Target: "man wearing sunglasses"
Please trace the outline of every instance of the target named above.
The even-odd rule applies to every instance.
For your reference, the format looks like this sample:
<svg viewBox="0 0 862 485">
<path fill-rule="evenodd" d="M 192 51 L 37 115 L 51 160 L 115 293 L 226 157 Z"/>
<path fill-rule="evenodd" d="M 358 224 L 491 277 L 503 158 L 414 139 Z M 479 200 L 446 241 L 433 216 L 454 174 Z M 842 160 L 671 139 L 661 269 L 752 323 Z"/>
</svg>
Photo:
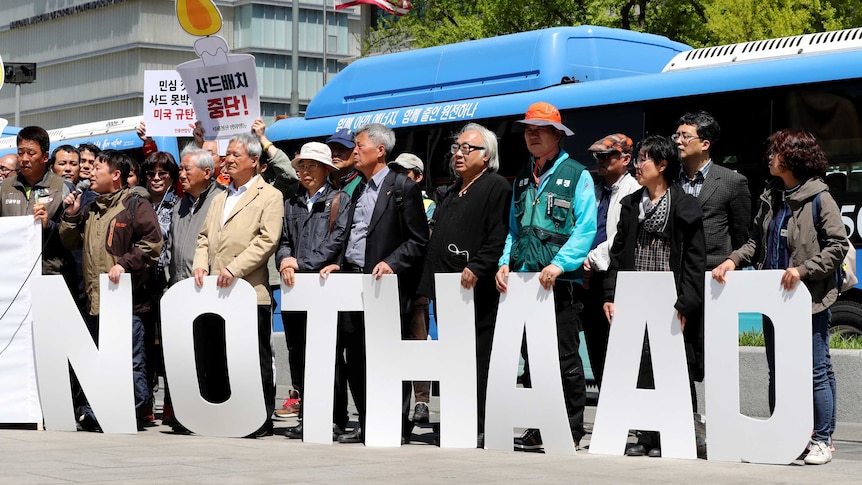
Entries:
<svg viewBox="0 0 862 485">
<path fill-rule="evenodd" d="M 609 323 L 604 315 L 603 306 L 604 301 L 603 286 L 610 260 L 609 252 L 615 237 L 620 216 L 621 200 L 641 187 L 629 171 L 632 164 L 633 140 L 624 134 L 618 133 L 606 136 L 592 144 L 588 149 L 593 155 L 597 163 L 597 172 L 600 178 L 596 185 L 596 198 L 598 207 L 596 236 L 584 265 L 587 296 L 584 311 L 583 326 L 591 367 L 597 386 L 601 388 L 601 383 L 609 333 Z"/>
</svg>

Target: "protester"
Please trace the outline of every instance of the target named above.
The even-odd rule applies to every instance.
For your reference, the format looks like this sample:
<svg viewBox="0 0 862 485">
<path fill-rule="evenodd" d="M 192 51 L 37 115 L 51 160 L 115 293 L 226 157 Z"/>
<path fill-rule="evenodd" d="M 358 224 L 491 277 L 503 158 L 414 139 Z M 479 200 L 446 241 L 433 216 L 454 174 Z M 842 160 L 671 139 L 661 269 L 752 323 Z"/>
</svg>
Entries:
<svg viewBox="0 0 862 485">
<path fill-rule="evenodd" d="M 87 301 L 87 325 L 94 340 L 98 343 L 100 305 L 99 300 L 99 275 L 107 273 L 111 283 L 118 283 L 121 274 L 129 272 L 132 276 L 133 296 L 132 335 L 132 370 L 134 382 L 135 404 L 139 430 L 143 423 L 145 408 L 151 397 L 146 374 L 146 355 L 144 351 L 144 325 L 140 315 L 151 311 L 150 296 L 142 284 L 151 268 L 157 264 L 163 243 L 157 219 L 153 207 L 125 185 L 130 167 L 130 158 L 121 152 L 109 150 L 99 154 L 93 171 L 89 174 L 93 191 L 99 195 L 92 204 L 81 207 L 82 194 L 71 193 L 64 200 L 66 208 L 60 228 L 60 234 L 64 245 L 70 249 L 83 248 L 83 272 Z M 98 420 L 87 403 L 76 411 L 82 430 L 98 431 Z"/>
<path fill-rule="evenodd" d="M 218 276 L 216 284 L 221 289 L 231 285 L 235 278 L 242 278 L 254 287 L 257 294 L 259 359 L 267 420 L 252 436 L 257 437 L 273 435 L 272 416 L 274 408 L 275 391 L 270 340 L 272 331 L 271 299 L 268 287 L 267 259 L 275 252 L 282 229 L 283 205 L 281 192 L 269 185 L 257 174 L 262 148 L 256 137 L 250 134 L 232 137 L 225 158 L 225 168 L 232 181 L 227 191 L 215 196 L 199 235 L 193 266 L 193 274 L 198 288 L 203 285 L 205 275 Z M 201 384 L 202 390 L 225 401 L 229 395 L 226 375 L 208 375 Z M 221 325 L 220 321 L 205 317 L 202 324 Z M 218 348 L 207 348 L 201 352 L 219 352 Z"/>
<path fill-rule="evenodd" d="M 299 175 L 303 189 L 285 202 L 282 234 L 276 254 L 276 263 L 285 285 L 292 287 L 295 283 L 295 272 L 317 272 L 331 264 L 340 265 L 348 235 L 350 204 L 349 196 L 331 186 L 326 180 L 334 169 L 329 146 L 318 142 L 310 142 L 303 145 L 299 155 L 291 162 Z M 303 392 L 304 384 L 307 312 L 282 312 L 290 369 L 291 383 L 300 397 Z M 333 419 L 333 441 L 343 433 L 348 421 L 348 414 L 335 405 Z M 303 425 L 301 421 L 297 426 L 288 428 L 285 433 L 286 438 L 297 439 L 302 438 Z"/>
<path fill-rule="evenodd" d="M 831 445 L 835 422 L 836 387 L 829 349 L 830 306 L 836 301 L 839 293 L 834 276 L 846 253 L 844 242 L 847 236 L 841 214 L 823 179 L 828 163 L 824 153 L 813 135 L 804 131 L 784 129 L 771 135 L 767 142 L 768 171 L 775 179 L 769 183 L 760 198 L 751 238 L 711 272 L 714 280 L 724 284 L 726 272 L 752 264 L 758 269 L 785 270 L 781 280 L 782 287 L 787 291 L 792 291 L 800 280 L 805 284 L 812 298 L 812 352 L 814 415 L 814 429 L 804 462 L 808 464 L 826 464 L 832 460 Z M 769 409 L 774 410 L 775 400 L 774 329 L 766 323 L 763 327 L 769 371 Z"/>
<path fill-rule="evenodd" d="M 435 228 L 431 235 L 419 294 L 435 299 L 434 273 L 461 273 L 461 287 L 473 291 L 476 335 L 476 342 L 478 414 L 477 447 L 484 448 L 484 423 L 488 374 L 499 296 L 493 280 L 506 239 L 512 188 L 509 182 L 496 172 L 499 167 L 498 143 L 495 134 L 481 125 L 470 123 L 461 129 L 451 147 L 455 168 L 460 177 L 441 199 L 437 209 Z"/>
<path fill-rule="evenodd" d="M 165 244 L 167 248 L 165 264 L 169 287 L 192 276 L 194 255 L 197 245 L 197 239 L 214 197 L 225 189 L 214 182 L 215 165 L 210 152 L 189 145 L 182 151 L 179 179 L 185 195 L 172 207 L 170 227 Z M 162 423 L 171 427 L 176 432 L 184 433 L 188 430 L 177 420 L 173 411 L 168 384 L 166 379 Z M 220 334 L 223 343 L 223 327 L 216 325 L 203 332 L 195 332 L 196 348 L 212 345 L 209 340 L 213 335 Z M 208 368 L 203 359 L 195 359 L 199 375 L 205 375 Z"/>
<path fill-rule="evenodd" d="M 596 186 L 596 198 L 598 205 L 596 236 L 592 244 L 592 248 L 584 262 L 587 295 L 584 306 L 583 328 L 592 372 L 597 386 L 600 390 L 608 341 L 609 327 L 603 311 L 604 299 L 604 292 L 603 288 L 610 260 L 609 252 L 617 230 L 620 214 L 622 198 L 641 188 L 629 171 L 632 155 L 633 141 L 622 132 L 604 137 L 592 144 L 589 148 L 597 163 L 597 172 L 601 180 Z"/>
<path fill-rule="evenodd" d="M 390 169 L 406 175 L 417 184 L 421 184 L 424 179 L 424 164 L 419 157 L 411 153 L 401 153 L 394 161 L 389 163 Z M 423 207 L 430 225 L 433 227 L 433 218 L 436 207 L 436 203 L 427 194 L 424 189 L 422 191 Z"/>
<path fill-rule="evenodd" d="M 16 175 L 18 170 L 18 158 L 17 154 L 8 154 L 0 157 L 0 181 L 1 181 L 8 177 Z"/>
<path fill-rule="evenodd" d="M 42 233 L 42 274 L 51 275 L 62 275 L 70 289 L 77 287 L 74 260 L 70 252 L 61 243 L 58 232 L 63 210 L 63 199 L 74 190 L 74 186 L 48 169 L 48 152 L 50 141 L 48 133 L 42 127 L 30 126 L 21 129 L 16 138 L 19 164 L 18 173 L 5 178 L 0 186 L 0 216 L 33 216 L 36 221 L 41 221 Z"/>
<path fill-rule="evenodd" d="M 356 189 L 363 182 L 360 172 L 355 169 L 355 159 L 353 153 L 355 145 L 355 136 L 348 130 L 343 128 L 338 130 L 326 140 L 326 144 L 330 147 L 332 153 L 333 163 L 337 168 L 330 176 L 330 183 L 335 187 L 343 191 L 353 198 L 357 192 Z"/>
<path fill-rule="evenodd" d="M 402 329 L 402 337 L 407 340 L 428 340 L 430 315 L 429 314 L 429 298 L 425 296 L 417 296 L 412 303 L 411 316 Z M 404 406 L 403 413 L 405 421 L 409 411 L 411 383 L 415 401 L 414 412 L 412 422 L 416 424 L 428 423 L 430 419 L 430 411 L 428 405 L 430 400 L 431 382 L 427 381 L 404 382 Z M 390 170 L 405 175 L 418 185 L 423 181 L 424 165 L 419 156 L 409 153 L 402 153 L 394 161 L 387 163 Z M 427 219 L 430 226 L 436 205 L 433 201 L 428 198 L 424 190 L 421 190 L 423 205 Z"/>
<path fill-rule="evenodd" d="M 52 152 L 50 163 L 51 168 L 53 172 L 67 181 L 73 184 L 77 183 L 78 179 L 80 156 L 78 149 L 70 145 L 61 145 Z"/>
<path fill-rule="evenodd" d="M 100 148 L 93 144 L 89 143 L 79 144 L 78 149 L 80 157 L 79 168 L 79 179 L 89 179 L 92 171 L 95 165 L 95 161 L 101 150 Z"/>
<path fill-rule="evenodd" d="M 298 175 L 290 158 L 279 148 L 269 141 L 265 135 L 266 125 L 261 118 L 257 118 L 253 123 L 252 128 L 252 132 L 258 139 L 267 160 L 267 165 L 274 177 L 271 183 L 274 187 L 281 191 L 284 199 L 286 199 L 297 193 L 299 186 L 299 182 Z"/>
<path fill-rule="evenodd" d="M 146 188 L 148 197 L 157 216 L 163 240 L 167 240 L 170 232 L 173 209 L 179 200 L 174 190 L 174 186 L 179 174 L 178 166 L 170 152 L 156 151 L 148 155 L 140 169 L 146 177 Z M 145 348 L 148 364 L 148 382 L 151 389 L 157 389 L 159 385 L 158 376 L 164 373 L 160 341 L 161 329 L 160 301 L 167 284 L 166 269 L 167 245 L 162 248 L 158 264 L 152 268 L 145 284 L 150 295 L 152 312 L 142 316 L 145 328 Z M 145 419 L 153 423 L 155 418 L 152 412 L 153 404 L 149 404 Z"/>
<path fill-rule="evenodd" d="M 356 132 L 354 152 L 355 167 L 363 176 L 366 185 L 358 191 L 358 198 L 353 206 L 352 224 L 342 267 L 330 265 L 321 270 L 322 277 L 336 270 L 373 275 L 377 278 L 385 274 L 398 274 L 401 320 L 403 329 L 411 315 L 411 305 L 418 286 L 424 252 L 428 241 L 428 228 L 422 207 L 420 191 L 417 185 L 404 175 L 393 172 L 387 167 L 387 159 L 395 144 L 395 136 L 392 130 L 383 125 L 374 123 L 363 126 Z M 338 437 L 339 443 L 359 443 L 364 441 L 365 409 L 365 325 L 363 312 L 345 312 L 340 314 L 340 340 L 343 344 L 349 384 L 359 416 L 359 424 L 351 432 Z M 402 431 L 403 440 L 408 441 L 412 423 L 404 421 Z"/>
<path fill-rule="evenodd" d="M 559 358 L 563 392 L 571 434 L 576 449 L 585 433 L 583 421 L 586 402 L 585 376 L 579 353 L 579 330 L 584 291 L 582 287 L 583 263 L 595 237 L 597 208 L 592 179 L 588 171 L 561 148 L 563 137 L 575 134 L 562 123 L 559 111 L 550 103 L 538 102 L 529 107 L 524 119 L 516 122 L 524 126 L 524 136 L 531 160 L 516 176 L 508 226 L 509 231 L 496 276 L 496 288 L 501 292 L 507 292 L 509 271 L 538 272 L 541 287 L 554 293 Z M 515 440 L 515 448 L 522 451 L 535 451 L 543 448 L 539 430 L 530 428 Z M 525 355 L 524 386 L 530 386 L 529 357 Z"/>
<path fill-rule="evenodd" d="M 712 146 L 719 140 L 720 128 L 715 118 L 705 111 L 701 111 L 694 113 L 686 113 L 677 122 L 677 131 L 671 136 L 679 151 L 682 165 L 678 178 L 680 186 L 689 194 L 697 199 L 702 209 L 707 256 L 707 269 L 710 270 L 725 260 L 732 251 L 742 246 L 748 239 L 751 216 L 751 198 L 747 180 L 743 175 L 714 163 L 711 157 Z"/>
<path fill-rule="evenodd" d="M 692 369 L 698 364 L 694 354 L 699 333 L 691 331 L 702 315 L 705 262 L 705 247 L 702 212 L 696 200 L 685 192 L 675 183 L 678 176 L 680 163 L 677 151 L 670 139 L 659 136 L 648 136 L 638 146 L 638 157 L 635 163 L 637 181 L 643 188 L 621 200 L 620 221 L 610 253 L 610 262 L 604 286 L 605 298 L 604 309 L 608 323 L 613 323 L 616 282 L 619 271 L 673 271 L 678 297 L 674 306 L 681 322 L 688 366 L 693 410 L 698 409 Z M 638 443 L 626 449 L 625 455 L 661 457 L 659 436 L 657 432 L 638 431 Z M 644 341 L 638 384 L 639 388 L 655 388 L 648 341 Z"/>
</svg>

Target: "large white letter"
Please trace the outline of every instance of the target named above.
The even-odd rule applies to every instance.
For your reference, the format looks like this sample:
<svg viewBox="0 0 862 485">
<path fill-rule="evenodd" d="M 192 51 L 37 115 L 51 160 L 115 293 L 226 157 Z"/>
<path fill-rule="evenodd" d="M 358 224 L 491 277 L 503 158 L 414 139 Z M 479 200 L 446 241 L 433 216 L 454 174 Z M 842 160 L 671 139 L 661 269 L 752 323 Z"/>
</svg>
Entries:
<svg viewBox="0 0 862 485">
<path fill-rule="evenodd" d="M 378 282 L 371 276 L 363 276 L 367 359 L 367 416 L 366 445 L 371 446 L 399 446 L 401 433 L 402 381 L 417 380 L 440 380 L 441 447 L 456 448 L 474 448 L 476 444 L 477 414 L 475 329 L 472 293 L 460 287 L 460 274 L 436 274 L 438 314 L 438 341 L 402 340 L 399 309 L 397 276 L 385 274 Z"/>
<path fill-rule="evenodd" d="M 338 311 L 362 311 L 362 282 L 360 274 L 330 274 L 325 281 L 317 273 L 309 274 L 297 274 L 294 288 L 287 287 L 282 281 L 281 292 L 281 310 L 286 311 L 307 311 L 306 355 L 303 397 L 303 441 L 307 442 L 330 445 L 332 441 L 332 422 L 334 391 Z"/>
<path fill-rule="evenodd" d="M 807 444 L 813 428 L 811 297 L 805 285 L 800 282 L 792 292 L 784 291 L 779 283 L 784 270 L 736 271 L 727 273 L 727 284 L 717 284 L 707 272 L 705 311 L 705 366 L 709 381 L 706 390 L 708 417 L 708 460 L 778 464 L 787 464 L 794 461 Z M 738 325 L 740 312 L 760 313 L 768 316 L 773 323 L 775 339 L 775 409 L 770 419 L 762 420 L 742 415 L 739 411 L 739 390 Z"/>
<path fill-rule="evenodd" d="M 0 252 L 3 256 L 3 270 L 0 274 L 0 308 L 4 309 L 0 318 L 0 412 L 0 423 L 43 423 L 43 418 L 39 398 L 33 336 L 32 292 L 31 288 L 33 278 L 41 274 L 41 236 L 42 232 L 41 221 L 34 222 L 33 216 L 0 217 Z"/>
<path fill-rule="evenodd" d="M 217 288 L 217 276 L 206 276 L 202 289 L 196 286 L 192 277 L 173 285 L 161 300 L 163 348 L 166 372 L 169 381 L 174 410 L 178 419 L 190 430 L 198 434 L 214 436 L 235 437 L 247 436 L 259 428 L 267 419 L 258 356 L 257 297 L 254 288 L 245 280 L 238 278 L 227 288 Z M 228 400 L 218 404 L 207 401 L 200 394 L 194 355 L 193 323 L 196 318 L 205 313 L 214 313 L 224 318 L 227 367 L 231 393 Z"/>
<path fill-rule="evenodd" d="M 661 449 L 663 457 L 696 459 L 696 452 L 692 406 L 683 337 L 680 324 L 674 304 L 677 298 L 673 274 L 669 272 L 619 272 L 617 281 L 614 318 L 610 330 L 604 377 L 590 445 L 590 453 L 623 455 L 629 429 L 659 431 L 661 435 Z M 638 389 L 637 385 L 645 327 L 648 335 L 655 389 Z"/>
<path fill-rule="evenodd" d="M 137 433 L 137 427 L 135 414 L 132 372 L 132 287 L 130 274 L 122 274 L 118 285 L 111 283 L 105 273 L 100 278 L 100 310 L 98 348 L 94 342 L 85 324 L 62 276 L 55 275 L 38 277 L 33 280 L 33 292 L 50 299 L 50 303 L 33 306 L 35 346 L 39 387 L 46 428 L 55 430 L 76 431 L 75 419 L 70 388 L 69 363 L 73 368 L 103 431 L 107 433 Z"/>
<path fill-rule="evenodd" d="M 575 455 L 575 449 L 569 426 L 563 396 L 560 368 L 553 294 L 541 288 L 536 273 L 513 273 L 509 277 L 507 293 L 501 294 L 492 348 L 488 381 L 485 434 L 486 449 L 513 451 L 513 427 L 520 426 L 540 429 L 546 454 Z M 522 341 L 526 330 L 532 388 L 515 388 Z"/>
</svg>

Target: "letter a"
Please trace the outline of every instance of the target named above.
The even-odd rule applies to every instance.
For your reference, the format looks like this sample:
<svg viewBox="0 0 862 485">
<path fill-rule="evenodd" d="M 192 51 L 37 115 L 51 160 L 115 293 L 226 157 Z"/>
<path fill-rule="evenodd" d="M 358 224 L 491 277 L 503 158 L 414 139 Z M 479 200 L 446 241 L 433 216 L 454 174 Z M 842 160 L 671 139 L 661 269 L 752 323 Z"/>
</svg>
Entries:
<svg viewBox="0 0 862 485">
<path fill-rule="evenodd" d="M 501 295 L 492 347 L 488 381 L 485 434 L 486 449 L 513 451 L 513 428 L 517 426 L 540 429 L 546 454 L 575 455 L 575 449 L 565 408 L 560 369 L 553 294 L 540 287 L 536 273 L 513 273 L 509 277 L 507 293 Z M 522 340 L 526 331 L 532 383 L 532 388 L 515 388 Z"/>
<path fill-rule="evenodd" d="M 623 455 L 629 429 L 657 431 L 661 433 L 662 457 L 696 459 L 696 448 L 688 372 L 681 326 L 674 304 L 677 298 L 673 274 L 669 272 L 619 272 L 617 281 L 614 318 L 611 326 L 603 381 L 590 446 L 590 453 Z M 655 389 L 638 389 L 637 385 L 645 327 L 648 334 Z"/>
</svg>

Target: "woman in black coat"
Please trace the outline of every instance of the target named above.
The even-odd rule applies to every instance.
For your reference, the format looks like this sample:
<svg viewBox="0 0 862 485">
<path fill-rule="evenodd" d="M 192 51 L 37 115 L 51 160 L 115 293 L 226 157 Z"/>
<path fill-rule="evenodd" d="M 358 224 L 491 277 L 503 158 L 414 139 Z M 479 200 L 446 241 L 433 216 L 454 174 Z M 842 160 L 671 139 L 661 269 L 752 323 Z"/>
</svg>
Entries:
<svg viewBox="0 0 862 485">
<path fill-rule="evenodd" d="M 638 158 L 635 164 L 637 181 L 644 187 L 623 199 L 618 230 L 610 254 L 610 264 L 605 285 L 605 311 L 608 321 L 612 322 L 617 274 L 621 271 L 671 271 L 674 275 L 677 293 L 677 299 L 674 306 L 681 321 L 686 348 L 692 397 L 693 411 L 697 410 L 693 381 L 702 379 L 702 322 L 704 275 L 706 264 L 705 242 L 701 209 L 697 200 L 686 193 L 675 183 L 680 171 L 680 162 L 677 148 L 670 139 L 659 136 L 649 136 L 638 145 Z M 626 450 L 627 455 L 636 456 L 648 453 L 652 456 L 661 456 L 657 432 L 638 432 L 638 444 Z M 648 345 L 645 341 L 638 384 L 638 388 L 654 388 Z"/>
</svg>

